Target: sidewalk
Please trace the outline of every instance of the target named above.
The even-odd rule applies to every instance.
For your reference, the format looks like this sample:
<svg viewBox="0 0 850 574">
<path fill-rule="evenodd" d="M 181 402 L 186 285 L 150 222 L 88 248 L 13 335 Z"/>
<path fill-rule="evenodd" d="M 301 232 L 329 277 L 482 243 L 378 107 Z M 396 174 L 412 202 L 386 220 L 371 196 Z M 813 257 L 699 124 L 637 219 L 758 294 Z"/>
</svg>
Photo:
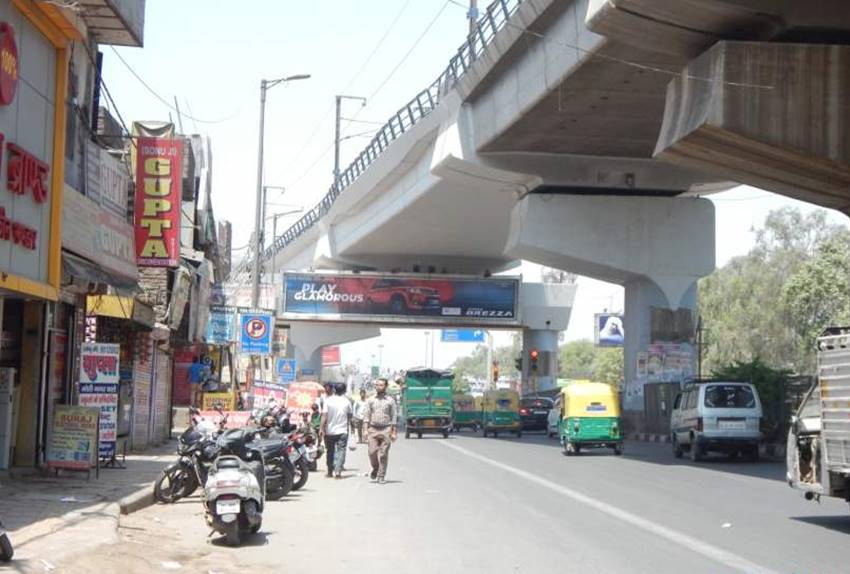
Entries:
<svg viewBox="0 0 850 574">
<path fill-rule="evenodd" d="M 172 440 L 160 446 L 151 448 L 143 452 L 127 455 L 125 469 L 101 469 L 99 481 L 93 472 L 88 482 L 84 473 L 63 473 L 58 477 L 35 474 L 0 480 L 0 515 L 15 549 L 15 560 L 8 566 L 0 566 L 0 571 L 25 572 L 46 572 L 64 555 L 81 552 L 99 545 L 117 540 L 117 527 L 123 503 L 133 502 L 124 512 L 137 510 L 150 503 L 153 483 L 166 465 L 175 459 L 176 441 Z"/>
</svg>

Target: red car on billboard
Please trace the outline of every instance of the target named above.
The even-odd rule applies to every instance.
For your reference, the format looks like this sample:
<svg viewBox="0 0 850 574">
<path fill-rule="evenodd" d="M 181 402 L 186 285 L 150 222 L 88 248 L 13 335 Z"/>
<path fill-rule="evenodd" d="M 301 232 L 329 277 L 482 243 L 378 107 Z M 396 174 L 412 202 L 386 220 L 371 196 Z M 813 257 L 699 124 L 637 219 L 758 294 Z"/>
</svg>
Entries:
<svg viewBox="0 0 850 574">
<path fill-rule="evenodd" d="M 395 315 L 403 315 L 411 313 L 429 313 L 440 314 L 442 304 L 440 291 L 432 286 L 419 285 L 409 280 L 389 278 L 376 280 L 365 295 L 371 310 L 386 310 Z M 446 299 L 450 299 L 451 295 L 447 294 Z M 450 290 L 450 284 L 445 286 Z"/>
</svg>

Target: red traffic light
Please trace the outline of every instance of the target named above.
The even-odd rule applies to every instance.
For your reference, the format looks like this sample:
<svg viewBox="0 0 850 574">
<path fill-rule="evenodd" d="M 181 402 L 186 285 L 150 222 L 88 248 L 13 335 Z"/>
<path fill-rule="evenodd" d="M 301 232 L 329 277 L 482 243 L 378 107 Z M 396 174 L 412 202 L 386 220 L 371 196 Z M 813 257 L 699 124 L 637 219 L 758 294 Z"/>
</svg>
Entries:
<svg viewBox="0 0 850 574">
<path fill-rule="evenodd" d="M 538 357 L 538 351 L 535 349 L 534 349 L 530 351 L 530 355 L 531 359 L 536 360 Z"/>
</svg>

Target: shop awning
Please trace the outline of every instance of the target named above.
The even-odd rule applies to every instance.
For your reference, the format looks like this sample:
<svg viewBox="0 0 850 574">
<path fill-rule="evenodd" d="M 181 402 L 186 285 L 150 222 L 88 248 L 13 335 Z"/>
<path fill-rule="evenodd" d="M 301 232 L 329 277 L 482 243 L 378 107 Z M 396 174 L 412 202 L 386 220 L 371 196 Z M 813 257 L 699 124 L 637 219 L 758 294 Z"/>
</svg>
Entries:
<svg viewBox="0 0 850 574">
<path fill-rule="evenodd" d="M 93 283 L 100 283 L 111 286 L 120 293 L 131 294 L 138 290 L 138 281 L 106 270 L 94 263 L 63 250 L 62 255 L 63 269 L 63 273 L 68 276 Z"/>
<path fill-rule="evenodd" d="M 153 330 L 156 326 L 154 309 L 149 305 L 133 298 L 114 295 L 89 295 L 86 299 L 86 311 L 88 315 L 92 315 L 130 320 Z"/>
</svg>

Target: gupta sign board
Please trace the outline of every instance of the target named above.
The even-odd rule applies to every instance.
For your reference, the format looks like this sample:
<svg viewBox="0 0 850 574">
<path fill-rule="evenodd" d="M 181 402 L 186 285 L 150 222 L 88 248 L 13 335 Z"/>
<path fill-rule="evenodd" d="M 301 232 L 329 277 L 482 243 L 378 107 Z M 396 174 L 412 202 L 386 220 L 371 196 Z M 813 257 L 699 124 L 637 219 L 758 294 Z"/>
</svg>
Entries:
<svg viewBox="0 0 850 574">
<path fill-rule="evenodd" d="M 454 277 L 440 278 L 390 275 L 286 273 L 284 277 L 284 315 L 294 319 L 301 317 L 316 319 L 410 323 L 419 321 L 455 323 L 494 323 L 515 325 L 517 321 L 517 297 L 519 281 L 515 278 L 462 278 Z"/>
<path fill-rule="evenodd" d="M 177 267 L 180 252 L 179 237 L 182 178 L 183 141 L 178 139 L 142 137 L 137 139 L 136 170 L 135 233 L 137 262 L 139 266 L 160 267 Z"/>
</svg>

